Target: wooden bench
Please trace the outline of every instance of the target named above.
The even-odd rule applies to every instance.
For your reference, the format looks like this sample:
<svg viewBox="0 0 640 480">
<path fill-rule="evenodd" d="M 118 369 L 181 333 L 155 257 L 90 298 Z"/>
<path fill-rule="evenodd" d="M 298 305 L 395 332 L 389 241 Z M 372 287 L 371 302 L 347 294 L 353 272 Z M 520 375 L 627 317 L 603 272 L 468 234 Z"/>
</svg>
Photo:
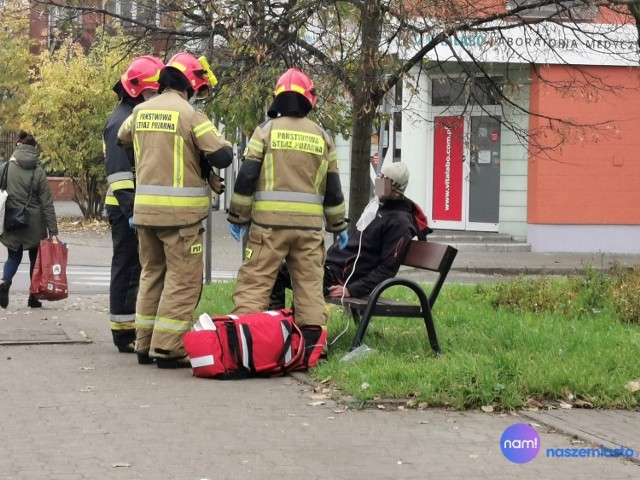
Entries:
<svg viewBox="0 0 640 480">
<path fill-rule="evenodd" d="M 402 265 L 434 272 L 439 274 L 428 296 L 420 285 L 415 281 L 406 278 L 396 277 L 381 282 L 372 292 L 368 298 L 359 298 L 349 297 L 342 299 L 338 297 L 325 298 L 326 302 L 342 306 L 350 311 L 358 326 L 357 331 L 351 346 L 350 351 L 356 348 L 361 344 L 372 316 L 423 318 L 431 347 L 435 353 L 439 353 L 440 349 L 432 314 L 432 309 L 435 303 L 458 251 L 450 245 L 412 240 Z M 397 285 L 409 288 L 416 294 L 420 304 L 411 304 L 380 297 L 387 289 Z"/>
</svg>

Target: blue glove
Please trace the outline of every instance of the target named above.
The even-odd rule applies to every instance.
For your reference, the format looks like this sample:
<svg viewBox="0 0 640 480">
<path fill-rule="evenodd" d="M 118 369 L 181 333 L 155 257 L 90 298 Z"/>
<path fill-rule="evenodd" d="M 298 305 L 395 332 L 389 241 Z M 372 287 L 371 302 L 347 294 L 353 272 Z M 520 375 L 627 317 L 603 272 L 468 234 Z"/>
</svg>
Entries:
<svg viewBox="0 0 640 480">
<path fill-rule="evenodd" d="M 135 227 L 133 221 L 133 217 L 129 217 L 128 222 L 130 228 L 134 229 Z"/>
<path fill-rule="evenodd" d="M 346 229 L 338 233 L 338 236 L 340 240 L 339 247 L 341 250 L 345 248 L 348 242 L 349 238 L 349 236 Z"/>
<path fill-rule="evenodd" d="M 243 238 L 247 235 L 248 229 L 248 225 L 246 224 L 237 224 L 231 223 L 229 229 L 232 236 L 235 240 L 239 242 L 241 238 Z"/>
</svg>

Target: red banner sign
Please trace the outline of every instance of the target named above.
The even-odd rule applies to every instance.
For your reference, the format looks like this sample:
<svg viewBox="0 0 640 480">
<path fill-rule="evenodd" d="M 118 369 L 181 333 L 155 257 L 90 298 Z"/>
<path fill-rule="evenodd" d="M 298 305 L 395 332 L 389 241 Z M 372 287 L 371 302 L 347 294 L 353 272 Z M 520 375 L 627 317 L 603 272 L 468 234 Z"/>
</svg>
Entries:
<svg viewBox="0 0 640 480">
<path fill-rule="evenodd" d="M 462 117 L 456 116 L 452 117 L 435 117 L 434 147 L 433 192 L 433 205 L 432 218 L 436 221 L 462 221 L 463 142 L 464 126 Z"/>
</svg>

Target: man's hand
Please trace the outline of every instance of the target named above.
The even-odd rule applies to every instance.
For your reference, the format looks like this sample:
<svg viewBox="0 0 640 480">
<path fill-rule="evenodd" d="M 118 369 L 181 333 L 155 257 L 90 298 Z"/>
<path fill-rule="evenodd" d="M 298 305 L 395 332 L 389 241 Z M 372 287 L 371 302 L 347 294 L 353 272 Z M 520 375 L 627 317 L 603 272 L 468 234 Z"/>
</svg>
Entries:
<svg viewBox="0 0 640 480">
<path fill-rule="evenodd" d="M 338 298 L 347 297 L 351 297 L 351 295 L 348 289 L 349 288 L 344 287 L 341 285 L 334 285 L 330 287 L 329 286 L 329 291 L 328 296 L 331 297 Z"/>
<path fill-rule="evenodd" d="M 248 224 L 237 224 L 231 223 L 229 228 L 232 236 L 238 243 L 242 237 L 243 238 L 247 235 L 248 231 Z"/>
</svg>

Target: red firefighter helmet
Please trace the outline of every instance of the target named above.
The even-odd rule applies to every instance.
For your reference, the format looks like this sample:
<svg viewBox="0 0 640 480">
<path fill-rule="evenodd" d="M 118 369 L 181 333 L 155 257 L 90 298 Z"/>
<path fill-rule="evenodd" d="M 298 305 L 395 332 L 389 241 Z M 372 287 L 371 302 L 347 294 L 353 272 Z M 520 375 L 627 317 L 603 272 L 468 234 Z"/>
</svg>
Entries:
<svg viewBox="0 0 640 480">
<path fill-rule="evenodd" d="M 197 93 L 204 87 L 211 88 L 212 84 L 208 75 L 208 71 L 195 56 L 187 52 L 180 52 L 176 54 L 168 61 L 166 66 L 175 68 L 181 72 L 186 77 L 190 84 L 192 89 Z"/>
<path fill-rule="evenodd" d="M 160 71 L 165 67 L 162 61 L 152 56 L 140 56 L 135 59 L 120 79 L 122 85 L 125 90 L 131 97 L 136 98 L 145 90 L 149 89 L 157 92 L 159 88 L 158 82 Z"/>
<path fill-rule="evenodd" d="M 289 68 L 279 79 L 276 85 L 274 93 L 276 97 L 281 93 L 286 92 L 295 92 L 300 94 L 306 98 L 310 103 L 312 108 L 315 106 L 318 98 L 315 92 L 314 84 L 310 77 L 297 68 Z"/>
</svg>

